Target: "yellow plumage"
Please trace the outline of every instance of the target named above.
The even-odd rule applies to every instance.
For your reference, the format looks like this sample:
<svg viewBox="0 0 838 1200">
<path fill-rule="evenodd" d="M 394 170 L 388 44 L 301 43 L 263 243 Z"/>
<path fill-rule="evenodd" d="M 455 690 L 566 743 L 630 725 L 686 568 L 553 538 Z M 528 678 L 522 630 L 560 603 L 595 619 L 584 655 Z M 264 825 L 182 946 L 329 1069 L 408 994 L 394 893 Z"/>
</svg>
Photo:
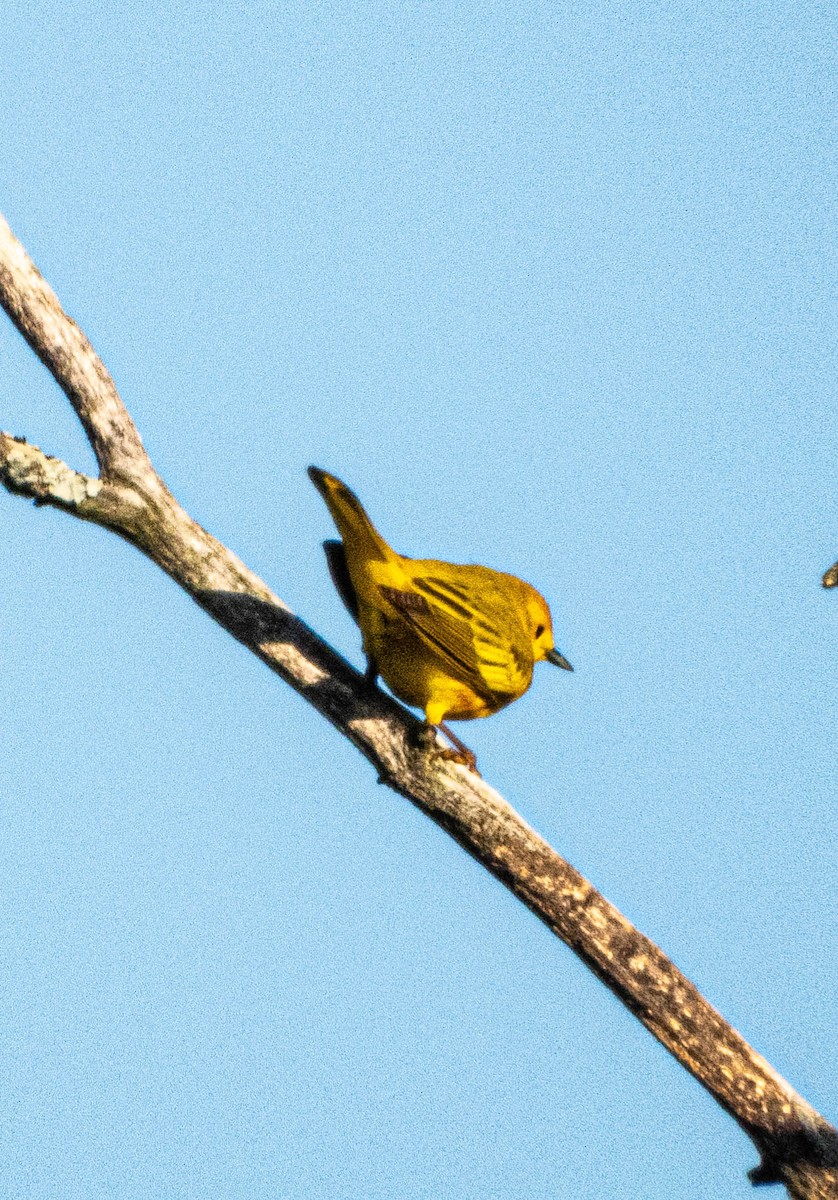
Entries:
<svg viewBox="0 0 838 1200">
<path fill-rule="evenodd" d="M 569 662 L 555 649 L 549 607 L 540 593 L 519 578 L 481 566 L 405 558 L 391 549 L 372 524 L 356 496 L 340 480 L 312 466 L 308 473 L 327 505 L 343 541 L 324 543 L 333 582 L 361 628 L 371 681 L 380 674 L 392 692 L 408 704 L 421 708 L 429 725 L 441 727 L 472 768 L 475 758 L 443 724 L 446 718 L 462 720 L 491 715 L 523 694 L 530 685 L 535 661 L 546 660 L 572 671 Z"/>
</svg>

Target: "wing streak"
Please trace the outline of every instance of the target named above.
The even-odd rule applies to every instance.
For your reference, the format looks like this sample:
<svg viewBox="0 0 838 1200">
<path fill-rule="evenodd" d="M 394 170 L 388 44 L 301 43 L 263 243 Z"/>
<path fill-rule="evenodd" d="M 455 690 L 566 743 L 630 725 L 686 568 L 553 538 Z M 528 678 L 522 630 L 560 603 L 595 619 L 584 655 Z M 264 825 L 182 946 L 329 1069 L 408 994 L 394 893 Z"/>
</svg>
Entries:
<svg viewBox="0 0 838 1200">
<path fill-rule="evenodd" d="M 430 576 L 416 576 L 411 579 L 412 589 L 401 589 L 379 586 L 380 592 L 424 643 L 440 654 L 443 664 L 447 662 L 453 676 L 487 699 L 505 695 L 519 695 L 528 682 L 527 665 L 519 647 L 502 637 L 496 625 L 479 614 L 481 605 L 485 609 L 486 598 L 482 596 L 476 604 L 468 587 Z"/>
</svg>

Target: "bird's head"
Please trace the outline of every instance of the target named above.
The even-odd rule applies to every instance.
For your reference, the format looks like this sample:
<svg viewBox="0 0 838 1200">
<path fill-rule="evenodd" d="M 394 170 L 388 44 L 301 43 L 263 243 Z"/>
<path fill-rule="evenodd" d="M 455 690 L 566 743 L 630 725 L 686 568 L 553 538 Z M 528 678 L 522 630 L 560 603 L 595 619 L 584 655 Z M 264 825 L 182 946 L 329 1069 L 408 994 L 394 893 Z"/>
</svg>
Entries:
<svg viewBox="0 0 838 1200">
<path fill-rule="evenodd" d="M 573 667 L 555 646 L 550 610 L 544 598 L 533 588 L 527 586 L 525 603 L 528 625 L 533 645 L 533 658 L 535 662 L 544 660 L 569 671 L 573 671 Z"/>
</svg>

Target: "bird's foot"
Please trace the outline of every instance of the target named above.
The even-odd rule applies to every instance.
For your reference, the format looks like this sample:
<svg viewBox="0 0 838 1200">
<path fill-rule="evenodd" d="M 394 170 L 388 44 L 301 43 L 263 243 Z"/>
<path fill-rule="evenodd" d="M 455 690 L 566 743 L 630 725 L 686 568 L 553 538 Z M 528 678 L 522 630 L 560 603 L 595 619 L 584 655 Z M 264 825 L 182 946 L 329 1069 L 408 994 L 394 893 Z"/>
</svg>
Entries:
<svg viewBox="0 0 838 1200">
<path fill-rule="evenodd" d="M 461 751 L 453 748 L 448 748 L 436 747 L 436 757 L 441 758 L 442 760 L 455 762 L 465 766 L 474 774 L 479 778 L 481 778 L 480 772 L 477 768 L 477 762 L 475 754 L 467 748 Z"/>
<path fill-rule="evenodd" d="M 437 727 L 426 721 L 417 727 L 416 736 L 416 743 L 419 748 L 442 760 L 456 762 L 465 766 L 480 778 L 476 757 L 472 751 L 467 747 L 441 722 Z M 452 744 L 453 748 L 440 746 L 437 737 L 437 731 L 441 732 Z"/>
</svg>

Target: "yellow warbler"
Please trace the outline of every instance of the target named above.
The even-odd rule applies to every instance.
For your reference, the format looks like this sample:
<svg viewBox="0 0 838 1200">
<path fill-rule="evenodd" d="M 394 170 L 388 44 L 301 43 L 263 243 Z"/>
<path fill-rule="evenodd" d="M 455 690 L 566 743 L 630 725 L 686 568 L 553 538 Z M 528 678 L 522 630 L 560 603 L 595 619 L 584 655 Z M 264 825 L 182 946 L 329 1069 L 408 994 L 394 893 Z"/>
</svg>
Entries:
<svg viewBox="0 0 838 1200">
<path fill-rule="evenodd" d="M 518 578 L 486 567 L 407 558 L 394 552 L 374 527 L 354 493 L 338 479 L 313 466 L 307 472 L 329 508 L 342 540 L 324 542 L 330 574 L 337 590 L 362 631 L 370 683 L 380 675 L 397 698 L 424 711 L 427 725 L 439 727 L 460 752 L 453 756 L 476 770 L 475 757 L 443 723 L 446 718 L 461 720 L 489 716 L 522 695 L 530 686 L 534 663 L 543 659 L 567 670 L 574 669 L 554 645 L 550 611 L 540 592 Z"/>
</svg>

